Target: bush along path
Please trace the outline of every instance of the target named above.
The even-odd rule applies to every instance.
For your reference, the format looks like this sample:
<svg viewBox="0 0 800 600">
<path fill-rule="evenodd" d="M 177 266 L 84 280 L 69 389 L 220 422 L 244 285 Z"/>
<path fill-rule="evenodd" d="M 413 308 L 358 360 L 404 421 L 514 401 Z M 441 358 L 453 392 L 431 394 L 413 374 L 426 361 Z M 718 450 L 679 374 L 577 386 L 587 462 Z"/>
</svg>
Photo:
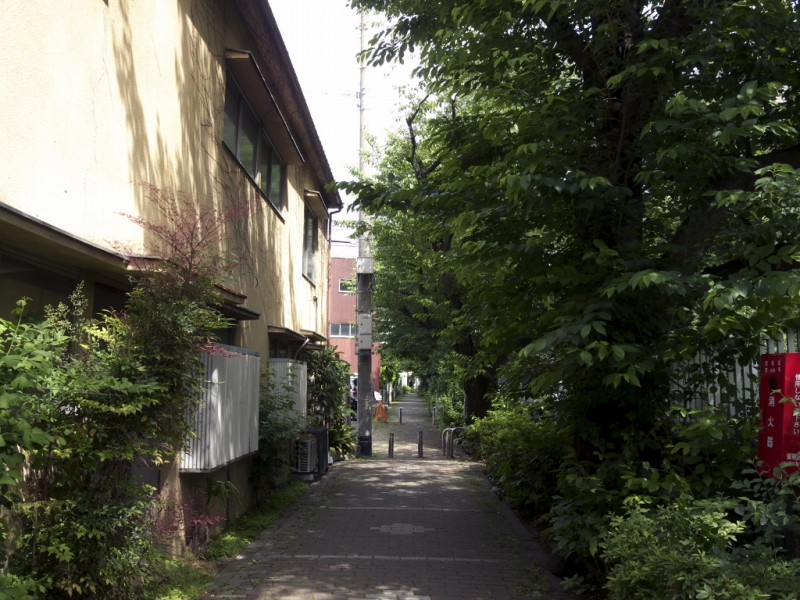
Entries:
<svg viewBox="0 0 800 600">
<path fill-rule="evenodd" d="M 389 423 L 375 427 L 373 457 L 336 463 L 324 480 L 311 486 L 293 513 L 244 549 L 239 560 L 231 562 L 218 576 L 205 597 L 248 600 L 265 599 L 343 600 L 372 598 L 469 599 L 565 598 L 557 579 L 546 570 L 546 557 L 511 512 L 495 500 L 478 466 L 462 460 L 447 460 L 442 456 L 439 432 L 430 426 L 430 419 L 421 399 L 409 393 L 392 406 Z M 389 432 L 395 433 L 395 459 L 386 457 Z M 417 458 L 417 431 L 424 431 L 424 459 Z M 396 423 L 402 406 L 403 424 Z"/>
</svg>

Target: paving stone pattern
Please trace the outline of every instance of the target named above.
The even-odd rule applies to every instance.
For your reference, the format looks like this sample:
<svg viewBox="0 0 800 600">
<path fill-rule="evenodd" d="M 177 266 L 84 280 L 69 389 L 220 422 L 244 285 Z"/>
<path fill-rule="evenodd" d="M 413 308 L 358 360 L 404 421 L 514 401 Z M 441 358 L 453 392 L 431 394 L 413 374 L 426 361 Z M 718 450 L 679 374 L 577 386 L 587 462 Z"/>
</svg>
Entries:
<svg viewBox="0 0 800 600">
<path fill-rule="evenodd" d="M 446 460 L 442 455 L 440 434 L 433 428 L 421 399 L 408 394 L 392 404 L 388 424 L 377 424 L 373 433 L 373 457 L 336 463 L 321 482 L 311 485 L 294 512 L 265 533 L 219 574 L 205 597 L 250 600 L 263 599 L 320 600 L 383 599 L 398 600 L 566 598 L 556 578 L 541 567 L 547 558 L 509 510 L 494 499 L 479 466 L 462 459 Z M 395 459 L 387 458 L 388 432 L 395 432 Z M 417 436 L 420 429 L 424 431 L 424 459 L 417 458 Z M 403 410 L 403 424 L 396 423 L 400 406 Z"/>
</svg>

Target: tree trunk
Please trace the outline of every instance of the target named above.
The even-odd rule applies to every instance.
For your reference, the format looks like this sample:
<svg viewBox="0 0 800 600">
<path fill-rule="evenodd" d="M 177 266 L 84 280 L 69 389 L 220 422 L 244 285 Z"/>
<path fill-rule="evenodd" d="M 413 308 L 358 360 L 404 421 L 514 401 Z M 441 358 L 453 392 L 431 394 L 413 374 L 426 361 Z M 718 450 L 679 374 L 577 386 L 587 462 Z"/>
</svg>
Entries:
<svg viewBox="0 0 800 600">
<path fill-rule="evenodd" d="M 466 380 L 463 385 L 464 393 L 464 402 L 465 424 L 471 425 L 474 419 L 485 417 L 488 411 L 492 406 L 487 394 L 489 388 L 490 380 L 486 375 L 482 374 L 476 377 Z"/>
</svg>

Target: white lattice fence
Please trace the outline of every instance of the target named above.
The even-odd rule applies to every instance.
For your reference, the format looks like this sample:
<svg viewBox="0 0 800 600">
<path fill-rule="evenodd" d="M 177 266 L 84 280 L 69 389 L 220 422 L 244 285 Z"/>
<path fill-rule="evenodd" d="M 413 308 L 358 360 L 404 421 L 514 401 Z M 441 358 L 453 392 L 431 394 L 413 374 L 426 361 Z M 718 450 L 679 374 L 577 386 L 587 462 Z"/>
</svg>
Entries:
<svg viewBox="0 0 800 600">
<path fill-rule="evenodd" d="M 756 361 L 746 365 L 737 365 L 731 369 L 720 372 L 723 379 L 735 393 L 729 394 L 716 382 L 709 382 L 700 389 L 695 388 L 689 403 L 689 408 L 699 408 L 707 406 L 727 407 L 729 414 L 734 415 L 743 412 L 755 412 L 758 408 L 758 383 L 761 365 Z M 760 346 L 760 353 L 800 352 L 800 336 L 798 330 L 788 330 L 781 340 L 767 340 Z M 713 364 L 708 366 L 709 358 L 701 353 L 693 359 L 681 365 L 680 371 L 684 371 L 692 366 L 713 368 Z M 691 385 L 688 377 L 677 377 L 673 382 L 673 390 L 680 392 Z"/>
</svg>

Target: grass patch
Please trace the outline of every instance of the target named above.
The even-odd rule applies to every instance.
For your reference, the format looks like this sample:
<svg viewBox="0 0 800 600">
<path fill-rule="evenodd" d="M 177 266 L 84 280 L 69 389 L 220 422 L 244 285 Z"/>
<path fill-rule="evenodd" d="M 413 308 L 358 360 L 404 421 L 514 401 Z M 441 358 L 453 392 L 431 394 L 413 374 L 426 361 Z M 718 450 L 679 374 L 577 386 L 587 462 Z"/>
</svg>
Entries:
<svg viewBox="0 0 800 600">
<path fill-rule="evenodd" d="M 152 596 L 153 600 L 195 600 L 201 597 L 206 588 L 213 583 L 219 565 L 197 559 L 190 554 L 174 559 L 167 559 L 161 564 L 165 574 L 162 582 L 158 584 Z"/>
<path fill-rule="evenodd" d="M 240 516 L 236 522 L 217 536 L 209 545 L 205 556 L 210 560 L 234 557 L 239 554 L 246 545 L 258 538 L 263 530 L 269 527 L 291 506 L 301 497 L 307 488 L 306 484 L 295 481 L 271 495 L 262 503 Z"/>
</svg>

